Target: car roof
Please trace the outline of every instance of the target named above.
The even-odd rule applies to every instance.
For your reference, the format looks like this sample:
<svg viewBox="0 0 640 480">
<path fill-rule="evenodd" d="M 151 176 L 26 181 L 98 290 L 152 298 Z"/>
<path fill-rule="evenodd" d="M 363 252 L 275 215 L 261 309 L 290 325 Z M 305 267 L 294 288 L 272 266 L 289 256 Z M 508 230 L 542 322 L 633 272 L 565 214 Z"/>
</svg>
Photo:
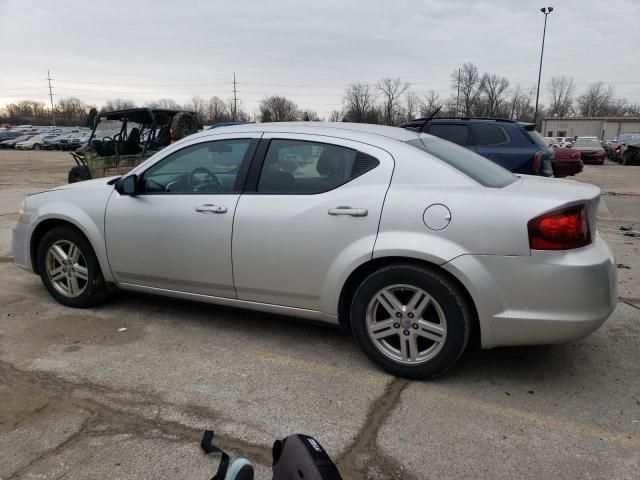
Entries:
<svg viewBox="0 0 640 480">
<path fill-rule="evenodd" d="M 416 132 L 397 127 L 360 123 L 338 122 L 269 122 L 267 123 L 255 123 L 224 126 L 198 133 L 191 136 L 205 136 L 215 133 L 236 133 L 259 132 L 302 133 L 350 138 L 357 140 L 364 135 L 382 137 L 403 142 L 417 138 L 421 135 Z"/>
</svg>

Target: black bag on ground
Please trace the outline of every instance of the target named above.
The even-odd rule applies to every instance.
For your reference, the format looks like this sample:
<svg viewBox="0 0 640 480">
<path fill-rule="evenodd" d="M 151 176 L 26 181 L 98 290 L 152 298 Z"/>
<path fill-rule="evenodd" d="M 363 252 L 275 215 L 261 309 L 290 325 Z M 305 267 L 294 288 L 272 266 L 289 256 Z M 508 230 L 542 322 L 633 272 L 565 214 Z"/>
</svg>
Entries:
<svg viewBox="0 0 640 480">
<path fill-rule="evenodd" d="M 273 443 L 273 480 L 342 480 L 339 471 L 320 443 L 312 437 L 302 434 L 294 434 Z"/>
</svg>

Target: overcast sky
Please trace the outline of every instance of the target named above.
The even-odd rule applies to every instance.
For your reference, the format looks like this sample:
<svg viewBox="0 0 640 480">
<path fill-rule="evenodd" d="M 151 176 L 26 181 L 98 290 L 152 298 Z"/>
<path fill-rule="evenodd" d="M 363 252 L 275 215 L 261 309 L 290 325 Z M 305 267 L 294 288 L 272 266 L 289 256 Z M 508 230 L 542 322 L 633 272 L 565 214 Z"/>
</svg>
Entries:
<svg viewBox="0 0 640 480">
<path fill-rule="evenodd" d="M 474 62 L 481 71 L 495 72 L 527 88 L 536 85 L 544 16 L 538 9 L 548 4 L 527 0 L 414 0 L 226 1 L 157 0 L 53 1 L 27 0 L 0 0 L 0 105 L 23 98 L 48 101 L 46 75 L 49 68 L 56 97 L 75 96 L 98 106 L 108 99 L 126 98 L 141 102 L 169 96 L 182 104 L 194 96 L 229 98 L 232 94 L 232 78 L 235 71 L 242 108 L 251 113 L 256 111 L 259 100 L 269 94 L 285 94 L 304 108 L 316 109 L 321 116 L 340 107 L 345 86 L 354 81 L 375 81 L 383 77 L 401 77 L 419 94 L 435 89 L 443 96 L 451 95 L 450 73 L 465 62 Z M 579 94 L 589 83 L 602 80 L 615 86 L 617 95 L 640 103 L 639 23 L 640 0 L 552 0 L 553 13 L 549 16 L 543 70 L 543 86 L 552 76 L 563 74 L 573 77 Z M 541 89 L 541 102 L 546 102 L 546 91 Z"/>
</svg>

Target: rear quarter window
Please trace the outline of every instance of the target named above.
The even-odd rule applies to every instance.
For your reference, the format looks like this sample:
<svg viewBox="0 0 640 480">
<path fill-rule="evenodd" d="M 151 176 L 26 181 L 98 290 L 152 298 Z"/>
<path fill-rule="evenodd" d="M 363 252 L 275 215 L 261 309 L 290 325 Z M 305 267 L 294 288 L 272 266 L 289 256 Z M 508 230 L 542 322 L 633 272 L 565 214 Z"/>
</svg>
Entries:
<svg viewBox="0 0 640 480">
<path fill-rule="evenodd" d="M 487 146 L 498 145 L 508 143 L 509 139 L 505 131 L 501 127 L 493 125 L 478 124 L 476 125 L 472 124 L 471 127 L 475 140 L 476 146 Z"/>
<path fill-rule="evenodd" d="M 502 188 L 514 182 L 517 178 L 514 174 L 486 158 L 475 153 L 468 149 L 430 135 L 421 135 L 420 137 L 404 142 L 437 158 L 463 173 L 477 182 L 484 186 L 494 188 Z"/>
<path fill-rule="evenodd" d="M 537 131 L 535 129 L 529 130 L 525 128 L 524 131 L 525 131 L 525 135 L 527 135 L 535 145 L 543 149 L 547 149 L 549 146 L 542 135 Z"/>
</svg>

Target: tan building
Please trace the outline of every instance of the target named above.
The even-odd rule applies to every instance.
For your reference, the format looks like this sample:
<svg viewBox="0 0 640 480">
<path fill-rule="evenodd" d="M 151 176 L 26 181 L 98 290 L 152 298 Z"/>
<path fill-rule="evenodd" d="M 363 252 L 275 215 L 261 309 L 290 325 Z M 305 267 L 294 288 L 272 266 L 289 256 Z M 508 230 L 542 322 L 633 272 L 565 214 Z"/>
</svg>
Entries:
<svg viewBox="0 0 640 480">
<path fill-rule="evenodd" d="M 554 137 L 595 136 L 603 140 L 615 137 L 622 133 L 640 133 L 640 117 L 599 117 L 581 118 L 559 117 L 550 117 L 542 120 L 542 127 L 541 132 L 543 136 Z"/>
</svg>

